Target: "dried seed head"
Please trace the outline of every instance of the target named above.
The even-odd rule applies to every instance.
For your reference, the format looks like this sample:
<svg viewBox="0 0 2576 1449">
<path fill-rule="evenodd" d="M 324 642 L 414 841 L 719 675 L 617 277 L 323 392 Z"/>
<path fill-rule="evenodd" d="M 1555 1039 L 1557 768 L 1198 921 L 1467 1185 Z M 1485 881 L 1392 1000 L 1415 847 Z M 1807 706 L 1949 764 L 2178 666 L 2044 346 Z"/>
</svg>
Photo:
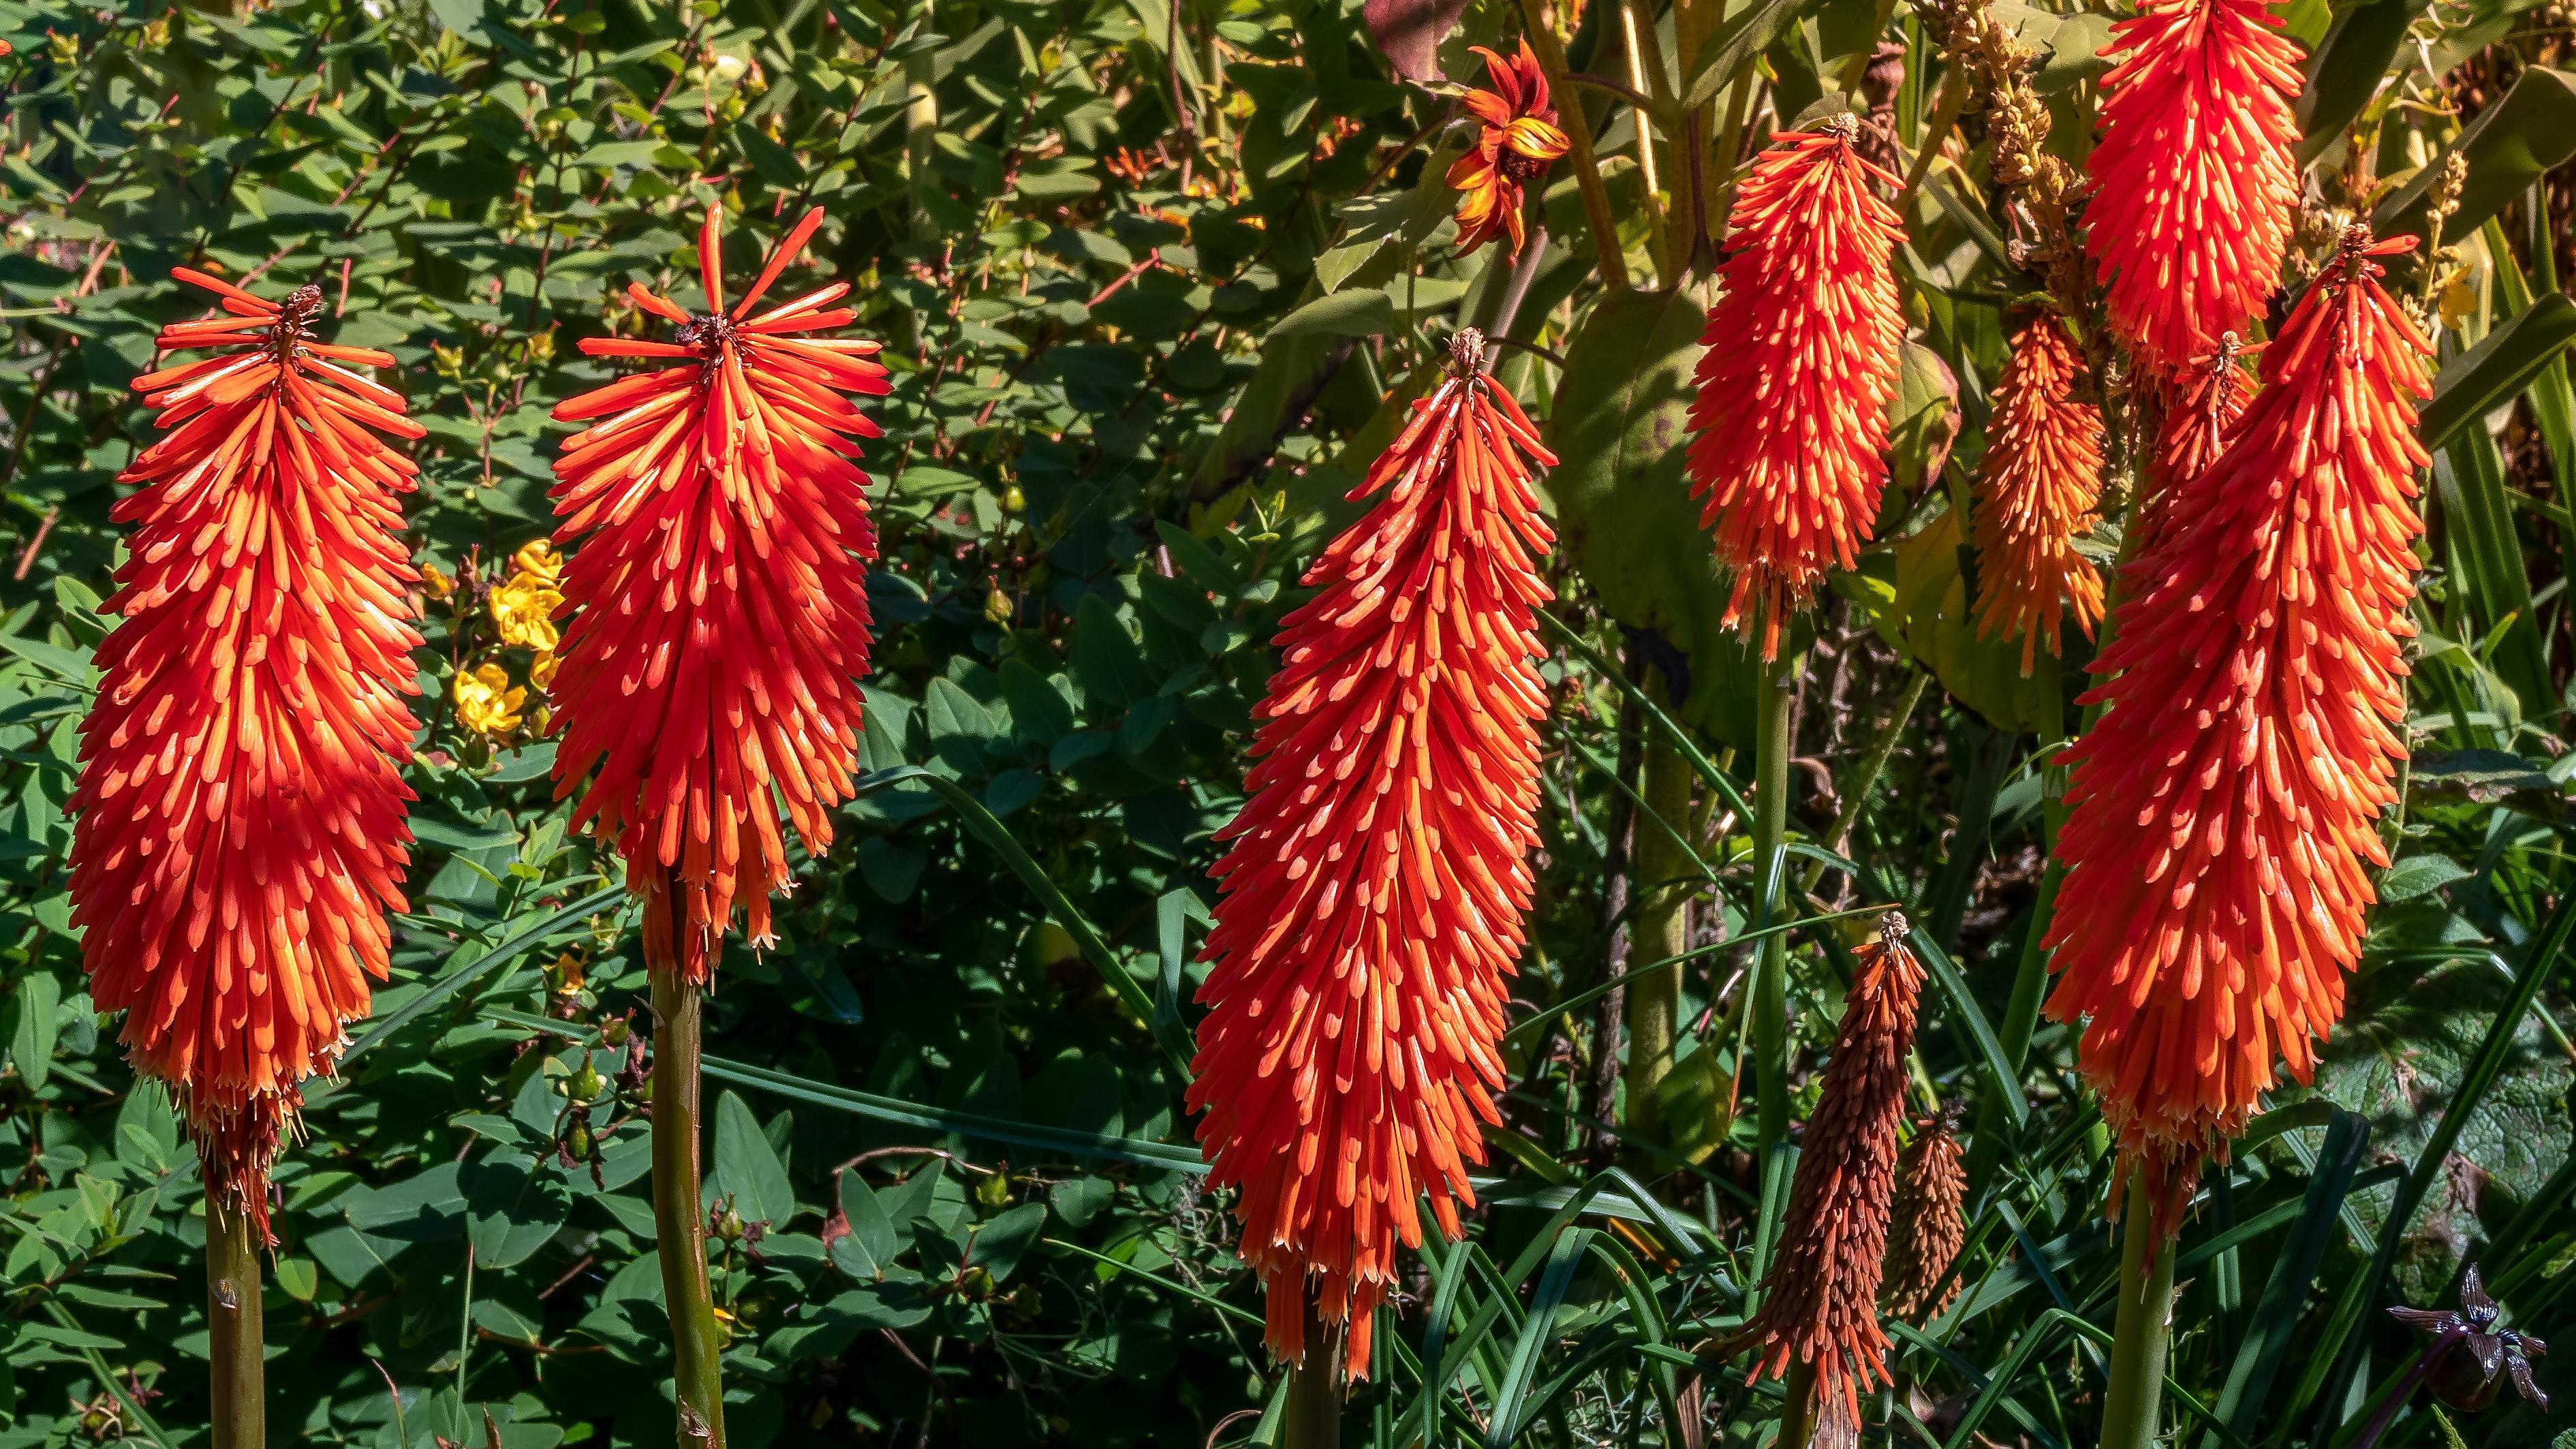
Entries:
<svg viewBox="0 0 2576 1449">
<path fill-rule="evenodd" d="M 1887 1252 L 1882 1302 L 1893 1316 L 1919 1324 L 1941 1313 L 1955 1297 L 1960 1284 L 1948 1271 L 1965 1241 L 1963 1210 L 1967 1187 L 1962 1151 L 1955 1135 L 1955 1112 L 1945 1112 L 1918 1124 L 1916 1137 L 1900 1156 Z"/>
</svg>

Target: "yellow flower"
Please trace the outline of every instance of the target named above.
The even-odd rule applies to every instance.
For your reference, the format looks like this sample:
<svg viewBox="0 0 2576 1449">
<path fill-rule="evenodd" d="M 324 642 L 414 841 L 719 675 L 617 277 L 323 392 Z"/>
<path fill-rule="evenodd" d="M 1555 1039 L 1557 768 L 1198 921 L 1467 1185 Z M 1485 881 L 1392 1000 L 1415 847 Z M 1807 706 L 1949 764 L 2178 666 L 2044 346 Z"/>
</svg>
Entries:
<svg viewBox="0 0 2576 1449">
<path fill-rule="evenodd" d="M 560 663 L 559 657 L 550 651 L 539 650 L 530 668 L 530 684 L 540 690 L 549 690 Z"/>
<path fill-rule="evenodd" d="M 513 566 L 519 575 L 533 577 L 547 587 L 558 586 L 564 562 L 563 556 L 552 548 L 548 540 L 540 538 L 522 546 L 512 557 Z"/>
<path fill-rule="evenodd" d="M 518 728 L 522 721 L 520 712 L 525 700 L 525 690 L 511 686 L 507 672 L 497 664 L 486 663 L 469 672 L 458 672 L 453 687 L 456 720 L 462 728 L 490 737 L 500 737 Z"/>
<path fill-rule="evenodd" d="M 419 566 L 424 593 L 432 601 L 444 601 L 454 594 L 457 582 L 451 575 L 434 563 L 425 561 Z"/>
<path fill-rule="evenodd" d="M 557 589 L 531 572 L 520 572 L 490 593 L 488 606 L 502 644 L 548 654 L 557 648 L 561 640 L 551 615 L 564 602 Z"/>
</svg>

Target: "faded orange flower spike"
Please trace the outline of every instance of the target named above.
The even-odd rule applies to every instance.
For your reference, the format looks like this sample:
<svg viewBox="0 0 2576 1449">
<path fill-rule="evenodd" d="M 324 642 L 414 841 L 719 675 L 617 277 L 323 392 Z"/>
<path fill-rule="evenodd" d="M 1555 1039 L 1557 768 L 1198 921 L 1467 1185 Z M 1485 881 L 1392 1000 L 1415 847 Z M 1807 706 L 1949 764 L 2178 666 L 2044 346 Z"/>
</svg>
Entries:
<svg viewBox="0 0 2576 1449">
<path fill-rule="evenodd" d="M 1854 975 L 1814 1113 L 1806 1126 L 1776 1255 L 1761 1285 L 1760 1308 L 1719 1350 L 1727 1356 L 1751 1347 L 1757 1356 L 1746 1382 L 1786 1375 L 1793 1360 L 1812 1367 L 1816 1399 L 1814 1444 L 1846 1449 L 1858 1445 L 1860 1389 L 1892 1383 L 1884 1361 L 1888 1344 L 1876 1314 L 1893 1200 L 1906 1081 L 1923 971 L 1904 942 L 1909 925 L 1891 910 L 1874 938 L 1854 951 Z"/>
<path fill-rule="evenodd" d="M 824 215 L 811 210 L 775 250 L 743 298 L 726 311 L 718 209 L 708 210 L 698 249 L 709 314 L 693 317 L 667 298 L 630 283 L 633 302 L 677 327 L 674 342 L 584 338 L 585 355 L 673 360 L 677 365 L 629 376 L 557 406 L 558 421 L 602 420 L 566 441 L 556 467 L 557 544 L 578 544 L 559 582 L 569 616 L 551 692 L 562 742 L 554 769 L 559 798 L 581 793 L 572 821 L 612 844 L 627 864 L 629 888 L 646 900 L 647 954 L 679 962 L 688 982 L 705 983 L 718 939 L 740 905 L 756 945 L 769 939 L 769 895 L 790 885 L 778 804 L 815 857 L 831 843 L 830 810 L 853 790 L 870 632 L 863 566 L 876 552 L 857 440 L 880 432 L 848 399 L 889 390 L 876 342 L 803 336 L 848 324 L 847 283 L 833 283 L 756 314 L 751 310 L 803 250 Z"/>
<path fill-rule="evenodd" d="M 2236 332 L 2224 333 L 2213 350 L 2193 359 L 2188 367 L 2163 389 L 2163 410 L 2154 451 L 2147 460 L 2148 494 L 2134 514 L 2137 539 L 2132 556 L 2141 556 L 2152 547 L 2169 500 L 2186 483 L 2216 462 L 2253 392 L 2253 380 L 2242 360 L 2247 350 Z"/>
<path fill-rule="evenodd" d="M 1894 1204 L 1889 1232 L 1883 1290 L 1889 1314 L 1919 1324 L 1939 1314 L 1955 1299 L 1962 1283 L 1948 1271 L 1965 1241 L 1964 1207 L 1967 1188 L 1964 1161 L 1952 1118 L 1946 1112 L 1924 1123 L 1898 1159 Z"/>
<path fill-rule="evenodd" d="M 1734 204 L 1722 296 L 1708 317 L 1690 422 L 1695 435 L 1687 457 L 1694 497 L 1706 497 L 1701 524 L 1713 527 L 1718 561 L 1736 574 L 1724 622 L 1752 638 L 1757 625 L 1765 659 L 1775 658 L 1786 615 L 1805 607 L 1830 568 L 1850 568 L 1874 523 L 1888 471 L 1884 407 L 1896 386 L 1904 325 L 1888 260 L 1902 230 L 1892 209 L 1869 189 L 1872 180 L 1894 187 L 1896 179 L 1858 154 L 1854 119 L 1845 113 L 1814 132 L 1785 132 L 1757 159 Z"/>
<path fill-rule="evenodd" d="M 1501 1086 L 1505 985 L 1523 945 L 1538 786 L 1537 721 L 1547 708 L 1533 614 L 1551 595 L 1532 558 L 1553 543 L 1529 469 L 1555 463 L 1519 406 L 1484 370 L 1483 338 L 1470 328 L 1452 342 L 1452 370 L 1350 497 L 1379 500 L 1305 574 L 1318 595 L 1284 619 L 1241 812 L 1219 837 L 1232 843 L 1215 873 L 1223 891 L 1204 955 L 1211 962 L 1188 1099 L 1215 1184 L 1238 1187 L 1243 1257 L 1260 1271 L 1267 1294 L 1267 1343 L 1283 1359 L 1302 1360 L 1306 1313 L 1349 1325 L 1348 1373 L 1366 1375 L 1371 1317 L 1397 1272 L 1397 1245 L 1419 1246 L 1418 1200 L 1426 1196 L 1444 1234 L 1458 1236 L 1457 1205 L 1475 1203 L 1465 1169 L 1484 1160 L 1478 1122 L 1499 1123 L 1489 1090 Z"/>
<path fill-rule="evenodd" d="M 161 352 L 215 349 L 215 355 L 157 370 L 134 383 L 166 432 L 119 479 L 142 486 L 110 513 L 134 528 L 108 611 L 122 618 L 97 651 L 102 687 L 83 728 L 71 892 L 95 1005 L 128 1013 L 122 1033 L 136 1070 L 167 1083 L 201 1151 L 206 1185 L 266 1233 L 266 1176 L 301 1103 L 300 1082 L 330 1068 L 387 969 L 388 910 L 402 910 L 410 791 L 401 778 L 415 726 L 402 697 L 416 692 L 409 588 L 418 578 L 403 544 L 397 496 L 412 489 L 417 467 L 376 436 L 421 437 L 400 397 L 352 368 L 394 366 L 391 355 L 317 340 L 323 294 L 308 284 L 276 304 L 186 267 L 172 276 L 213 294 L 225 315 L 163 327 Z"/>
<path fill-rule="evenodd" d="M 1459 252 L 1468 252 L 1501 235 L 1509 238 L 1508 254 L 1517 255 L 1525 244 L 1524 186 L 1543 177 L 1550 166 L 1567 152 L 1570 140 L 1559 127 L 1547 80 L 1525 38 L 1516 56 L 1508 59 L 1482 46 L 1470 48 L 1485 60 L 1491 90 L 1468 89 L 1463 102 L 1480 127 L 1475 147 L 1453 164 L 1445 180 L 1459 195 L 1457 214 Z"/>
<path fill-rule="evenodd" d="M 2412 249 L 2411 236 L 2377 244 L 2357 225 L 2262 356 L 2262 384 L 2221 457 L 2172 496 L 2154 550 L 2129 564 L 2114 639 L 2093 667 L 2108 678 L 2085 697 L 2108 707 L 2070 752 L 2069 817 L 2060 840 L 2068 868 L 2047 943 L 2061 980 L 2047 1007 L 2054 1020 L 2087 1019 L 2078 1060 L 2122 1142 L 2122 1171 L 2141 1170 L 2168 1239 L 2208 1153 L 2222 1155 L 2284 1060 L 2293 1078 L 2310 1080 L 2315 1047 L 2338 1018 L 2374 891 L 2369 868 L 2388 863 L 2374 821 L 2394 797 L 2413 568 L 2415 471 L 2429 462 L 2413 433 L 2430 345 L 2377 283 L 2378 259 Z"/>
<path fill-rule="evenodd" d="M 2069 610 L 2088 638 L 2103 609 L 2103 584 L 2097 568 L 2076 551 L 2073 539 L 2093 527 L 2101 479 L 2101 422 L 2098 408 L 2075 400 L 2074 386 L 2083 365 L 2060 320 L 2045 314 L 2018 332 L 1994 389 L 1989 442 L 1976 485 L 1972 535 L 1977 553 L 1979 588 L 1978 631 L 1981 637 L 2019 636 L 2022 674 L 2030 673 L 2039 647 L 2058 654 L 2061 614 Z"/>
<path fill-rule="evenodd" d="M 2086 249 L 2104 280 L 2111 326 L 2150 376 L 2171 376 L 2259 312 L 2276 286 L 2300 191 L 2294 99 L 2303 87 L 2301 47 L 2279 32 L 2283 22 L 2260 0 L 2148 0 L 2137 15 L 2116 24 L 2107 54 L 2117 62 L 2103 80 L 2100 138 L 2087 163 Z"/>
</svg>

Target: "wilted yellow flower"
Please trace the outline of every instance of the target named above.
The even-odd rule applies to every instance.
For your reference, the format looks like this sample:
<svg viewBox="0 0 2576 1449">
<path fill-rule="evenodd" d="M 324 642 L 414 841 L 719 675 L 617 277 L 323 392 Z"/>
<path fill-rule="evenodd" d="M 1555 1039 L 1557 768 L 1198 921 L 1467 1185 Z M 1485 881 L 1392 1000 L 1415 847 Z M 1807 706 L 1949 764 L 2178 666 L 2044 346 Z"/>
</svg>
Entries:
<svg viewBox="0 0 2576 1449">
<path fill-rule="evenodd" d="M 423 561 L 419 567 L 424 593 L 431 601 L 445 601 L 453 595 L 456 589 L 456 582 L 453 577 L 433 562 Z"/>
<path fill-rule="evenodd" d="M 549 690 L 559 666 L 559 656 L 549 651 L 539 650 L 530 668 L 530 684 L 540 690 Z"/>
<path fill-rule="evenodd" d="M 532 577 L 547 587 L 554 587 L 559 583 L 564 561 L 563 556 L 552 548 L 548 540 L 539 538 L 524 545 L 513 554 L 512 562 L 516 575 Z"/>
<path fill-rule="evenodd" d="M 456 721 L 464 728 L 491 738 L 505 735 L 519 727 L 526 690 L 511 686 L 506 671 L 497 664 L 486 663 L 469 672 L 459 671 L 453 685 Z"/>
</svg>

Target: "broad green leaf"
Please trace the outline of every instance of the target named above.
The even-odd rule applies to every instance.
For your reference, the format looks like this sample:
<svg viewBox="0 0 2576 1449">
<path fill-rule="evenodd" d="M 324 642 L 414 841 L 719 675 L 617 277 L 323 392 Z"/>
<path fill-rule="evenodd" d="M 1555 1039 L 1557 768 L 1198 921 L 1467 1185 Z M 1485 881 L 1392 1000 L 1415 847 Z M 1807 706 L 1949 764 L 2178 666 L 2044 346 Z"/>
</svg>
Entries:
<svg viewBox="0 0 2576 1449">
<path fill-rule="evenodd" d="M 1308 301 L 1272 327 L 1270 337 L 1275 340 L 1314 336 L 1378 336 L 1397 330 L 1398 323 L 1394 303 L 1386 291 L 1350 289 Z"/>
<path fill-rule="evenodd" d="M 730 1196 L 743 1219 L 778 1226 L 791 1219 L 797 1207 L 786 1169 L 763 1132 L 759 1120 L 739 1094 L 728 1090 L 719 1100 L 715 1116 L 713 1187 L 719 1198 Z"/>
<path fill-rule="evenodd" d="M 2469 167 L 2456 212 L 2443 222 L 2446 242 L 2464 238 L 2511 201 L 2521 198 L 2535 181 L 2576 155 L 2576 73 L 2537 66 L 2523 70 L 2502 101 L 2487 105 L 2465 128 L 2445 156 L 2464 155 Z M 2388 197 L 2372 215 L 2372 228 L 2378 235 L 2425 234 L 2429 193 L 2444 169 L 2443 157 L 2423 165 L 2415 178 Z"/>
<path fill-rule="evenodd" d="M 60 986 L 50 972 L 40 970 L 27 973 L 18 981 L 9 1005 L 11 1023 L 8 1038 L 11 1059 L 29 1092 L 40 1091 L 49 1079 L 57 1038 L 57 1014 L 60 1003 Z"/>
<path fill-rule="evenodd" d="M 2434 394 L 2419 413 L 2418 436 L 2429 450 L 2441 450 L 2464 428 L 2514 397 L 2576 341 L 2576 301 L 2551 293 L 2489 334 L 2484 340 L 2443 367 L 2434 384 Z"/>
<path fill-rule="evenodd" d="M 2302 164 L 2313 161 L 2333 145 L 2372 99 L 2421 7 L 2410 0 L 2366 0 L 2338 12 L 2324 39 L 2311 54 L 2305 70 L 2306 82 L 2296 105 L 2302 138 L 2297 153 Z"/>
<path fill-rule="evenodd" d="M 1807 6 L 1808 0 L 1757 0 L 1752 4 L 1728 17 L 1706 44 L 1683 88 L 1682 106 L 1693 110 L 1711 101 L 1737 80 L 1762 52 L 1770 48 Z"/>
<path fill-rule="evenodd" d="M 2398 860 L 2383 873 L 2378 884 L 2378 894 L 2381 901 L 2392 903 L 2413 899 L 2457 881 L 2470 878 L 2474 873 L 2443 855 L 2414 855 Z"/>
<path fill-rule="evenodd" d="M 2045 654 L 2029 676 L 2020 673 L 2021 641 L 2008 637 L 1982 638 L 1976 629 L 1961 568 L 1960 525 L 1956 511 L 1948 511 L 1896 545 L 1892 610 L 1908 653 L 1930 670 L 1953 698 L 1974 709 L 1996 728 L 2014 733 L 2038 730 L 2059 718 L 2052 692 L 2058 687 L 2056 670 Z"/>
</svg>

